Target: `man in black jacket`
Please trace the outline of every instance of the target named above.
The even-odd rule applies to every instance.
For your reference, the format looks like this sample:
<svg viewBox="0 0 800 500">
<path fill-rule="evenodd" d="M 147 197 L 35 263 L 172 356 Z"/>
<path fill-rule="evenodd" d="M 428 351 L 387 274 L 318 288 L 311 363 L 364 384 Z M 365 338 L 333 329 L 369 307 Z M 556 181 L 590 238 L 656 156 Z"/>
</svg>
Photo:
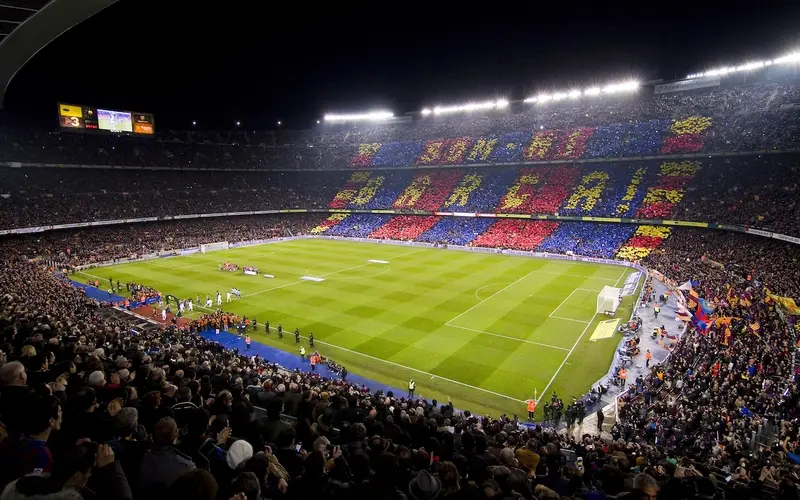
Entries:
<svg viewBox="0 0 800 500">
<path fill-rule="evenodd" d="M 163 498 L 171 484 L 183 473 L 197 468 L 190 457 L 180 452 L 174 445 L 178 437 L 178 430 L 175 420 L 170 417 L 164 417 L 156 423 L 153 433 L 154 448 L 143 456 L 140 470 L 139 485 L 139 498 L 147 498 L 151 500 Z"/>
</svg>

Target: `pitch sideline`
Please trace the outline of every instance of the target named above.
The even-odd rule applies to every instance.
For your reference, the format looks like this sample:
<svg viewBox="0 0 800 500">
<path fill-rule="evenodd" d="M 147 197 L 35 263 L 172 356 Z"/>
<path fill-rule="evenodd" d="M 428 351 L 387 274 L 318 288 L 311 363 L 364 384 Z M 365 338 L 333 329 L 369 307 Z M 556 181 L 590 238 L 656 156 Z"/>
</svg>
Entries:
<svg viewBox="0 0 800 500">
<path fill-rule="evenodd" d="M 405 369 L 428 376 L 448 382 L 496 396 L 521 403 L 525 403 L 525 401 L 510 396 L 467 384 L 456 380 L 451 379 L 428 372 L 404 365 L 357 351 L 330 343 L 315 339 L 315 344 L 319 344 L 326 345 L 335 349 L 339 349 L 347 352 L 368 358 L 375 361 L 379 361 L 390 365 Z M 278 330 L 274 327 L 270 326 L 270 330 Z M 307 339 L 307 337 L 301 335 L 300 338 Z"/>
<path fill-rule="evenodd" d="M 573 353 L 588 330 L 597 315 L 597 311 L 590 320 L 586 325 L 586 326 L 569 351 L 563 361 L 540 394 L 539 398 L 537 398 L 537 404 L 541 398 L 546 396 L 547 392 L 567 362 L 567 361 Z M 630 270 L 630 269 L 626 267 L 618 279 L 616 280 L 615 285 L 616 286 Z"/>
</svg>

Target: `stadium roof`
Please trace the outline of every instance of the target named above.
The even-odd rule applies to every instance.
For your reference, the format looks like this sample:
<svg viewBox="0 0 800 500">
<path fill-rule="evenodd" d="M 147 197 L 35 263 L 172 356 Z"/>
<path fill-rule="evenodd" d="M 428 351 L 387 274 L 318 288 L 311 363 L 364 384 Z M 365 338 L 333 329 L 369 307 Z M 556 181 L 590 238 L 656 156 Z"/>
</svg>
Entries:
<svg viewBox="0 0 800 500">
<path fill-rule="evenodd" d="M 20 69 L 39 51 L 66 31 L 116 2 L 118 0 L 0 0 L 0 108 L 9 83 Z"/>
</svg>

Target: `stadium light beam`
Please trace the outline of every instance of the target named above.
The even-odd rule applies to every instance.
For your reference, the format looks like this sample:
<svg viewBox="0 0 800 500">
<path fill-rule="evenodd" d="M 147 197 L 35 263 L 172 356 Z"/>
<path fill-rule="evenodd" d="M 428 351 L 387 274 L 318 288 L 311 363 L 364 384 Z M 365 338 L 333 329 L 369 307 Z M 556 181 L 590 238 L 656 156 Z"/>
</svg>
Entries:
<svg viewBox="0 0 800 500">
<path fill-rule="evenodd" d="M 324 115 L 324 120 L 327 122 L 363 121 L 378 121 L 388 119 L 394 117 L 393 112 L 380 110 L 381 111 L 374 111 L 362 113 L 344 114 L 328 114 Z"/>
<path fill-rule="evenodd" d="M 610 94 L 622 92 L 635 92 L 640 86 L 640 81 L 632 80 L 622 82 L 609 84 L 601 88 L 596 86 L 586 88 L 585 90 L 573 89 L 568 92 L 555 92 L 551 94 L 541 94 L 524 99 L 524 103 L 537 103 L 542 104 L 551 101 L 560 101 L 568 98 L 574 100 L 576 100 L 584 96 L 597 96 L 601 94 Z"/>
<path fill-rule="evenodd" d="M 498 99 L 481 102 L 472 102 L 458 105 L 442 106 L 436 106 L 432 108 L 424 108 L 420 111 L 423 116 L 448 114 L 463 112 L 467 112 L 483 110 L 502 109 L 509 107 L 509 101 L 505 99 Z"/>
<path fill-rule="evenodd" d="M 730 74 L 754 71 L 773 65 L 788 65 L 800 63 L 800 51 L 796 51 L 772 60 L 754 61 L 735 66 L 725 66 L 697 73 L 687 75 L 687 79 L 693 79 L 710 77 L 725 76 Z"/>
</svg>

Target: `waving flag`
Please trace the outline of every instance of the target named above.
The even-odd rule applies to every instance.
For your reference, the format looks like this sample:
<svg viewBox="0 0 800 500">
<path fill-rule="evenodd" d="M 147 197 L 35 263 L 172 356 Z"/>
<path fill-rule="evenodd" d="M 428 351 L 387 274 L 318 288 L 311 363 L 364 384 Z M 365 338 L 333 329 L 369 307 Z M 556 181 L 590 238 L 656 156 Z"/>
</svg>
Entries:
<svg viewBox="0 0 800 500">
<path fill-rule="evenodd" d="M 700 298 L 697 299 L 700 309 L 704 314 L 705 315 L 711 314 L 714 310 L 714 306 L 708 302 L 704 299 Z"/>
<path fill-rule="evenodd" d="M 727 316 L 723 317 L 718 317 L 715 321 L 715 325 L 718 326 L 724 325 L 726 326 L 730 326 L 734 318 L 730 316 Z"/>
<path fill-rule="evenodd" d="M 722 343 L 724 345 L 728 347 L 730 343 L 730 339 L 732 338 L 732 333 L 730 329 L 726 327 L 725 331 L 724 332 L 724 337 Z"/>
<path fill-rule="evenodd" d="M 699 295 L 694 289 L 690 289 L 688 293 L 689 297 L 688 296 L 689 308 L 693 309 L 697 307 L 698 303 Z"/>
</svg>

